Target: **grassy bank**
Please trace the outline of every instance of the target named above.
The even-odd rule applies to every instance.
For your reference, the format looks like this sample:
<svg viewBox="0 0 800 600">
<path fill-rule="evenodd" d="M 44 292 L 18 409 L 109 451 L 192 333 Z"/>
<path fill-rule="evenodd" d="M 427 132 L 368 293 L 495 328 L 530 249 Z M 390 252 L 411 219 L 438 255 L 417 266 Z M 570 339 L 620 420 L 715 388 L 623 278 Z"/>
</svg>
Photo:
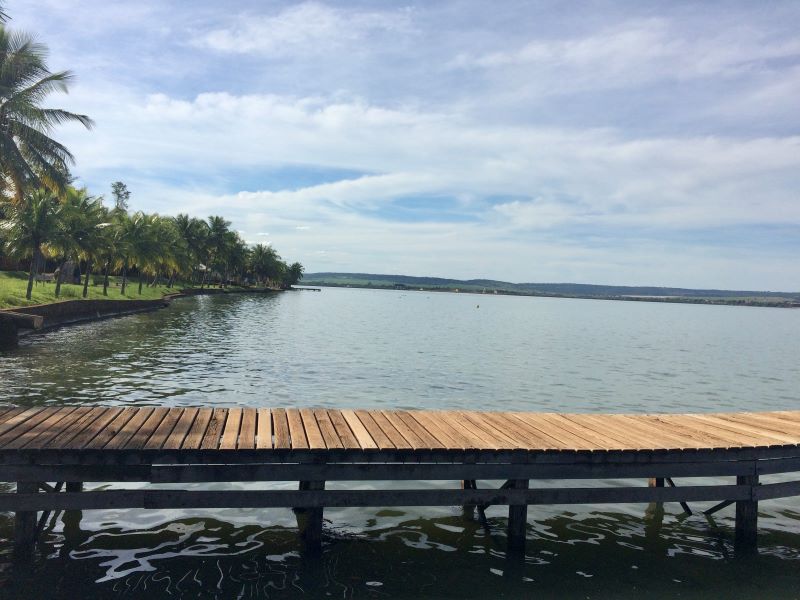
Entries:
<svg viewBox="0 0 800 600">
<path fill-rule="evenodd" d="M 71 284 L 62 283 L 60 299 L 55 297 L 55 282 L 35 283 L 31 300 L 26 299 L 27 282 L 28 276 L 25 272 L 0 272 L 0 308 L 8 308 L 19 307 L 65 300 L 82 299 L 83 286 Z M 159 299 L 165 294 L 179 292 L 179 286 L 169 288 L 165 285 L 153 287 L 143 286 L 141 296 L 138 292 L 138 280 L 128 278 L 128 284 L 124 297 L 120 292 L 121 277 L 110 277 L 108 296 L 103 296 L 102 277 L 97 275 L 94 286 L 91 278 L 87 299 Z"/>
</svg>

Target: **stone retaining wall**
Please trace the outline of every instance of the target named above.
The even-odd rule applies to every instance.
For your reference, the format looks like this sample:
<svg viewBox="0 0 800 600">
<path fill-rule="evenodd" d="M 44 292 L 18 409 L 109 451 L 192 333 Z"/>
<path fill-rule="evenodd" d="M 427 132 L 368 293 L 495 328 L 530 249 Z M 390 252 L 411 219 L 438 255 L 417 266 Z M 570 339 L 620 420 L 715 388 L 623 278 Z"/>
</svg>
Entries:
<svg viewBox="0 0 800 600">
<path fill-rule="evenodd" d="M 44 318 L 43 328 L 47 329 L 68 323 L 100 319 L 107 317 L 158 309 L 169 305 L 171 298 L 166 297 L 162 299 L 150 300 L 107 300 L 103 299 L 81 300 L 69 300 L 54 303 L 14 308 L 12 312 L 40 316 Z"/>
</svg>

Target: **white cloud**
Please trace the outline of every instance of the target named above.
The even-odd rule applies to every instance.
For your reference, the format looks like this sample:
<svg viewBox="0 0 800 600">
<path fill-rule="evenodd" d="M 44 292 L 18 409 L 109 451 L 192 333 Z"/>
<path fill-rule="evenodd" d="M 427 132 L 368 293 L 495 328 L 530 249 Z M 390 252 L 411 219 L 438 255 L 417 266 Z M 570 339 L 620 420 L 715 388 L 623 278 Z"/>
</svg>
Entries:
<svg viewBox="0 0 800 600">
<path fill-rule="evenodd" d="M 233 17 L 231 25 L 199 34 L 194 39 L 193 44 L 222 52 L 239 53 L 254 53 L 276 56 L 291 54 L 320 54 L 335 48 L 345 47 L 366 37 L 394 31 L 408 31 L 410 23 L 410 12 L 404 9 L 383 12 L 348 10 L 313 2 L 305 2 L 284 8 L 275 14 L 267 15 L 244 14 Z"/>
</svg>

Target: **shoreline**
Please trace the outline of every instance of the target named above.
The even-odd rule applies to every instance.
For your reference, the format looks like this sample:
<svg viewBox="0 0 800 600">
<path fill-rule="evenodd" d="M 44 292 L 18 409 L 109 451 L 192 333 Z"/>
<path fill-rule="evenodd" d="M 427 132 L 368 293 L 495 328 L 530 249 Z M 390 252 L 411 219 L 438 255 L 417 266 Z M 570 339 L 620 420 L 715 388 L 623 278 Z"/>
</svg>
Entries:
<svg viewBox="0 0 800 600">
<path fill-rule="evenodd" d="M 176 299 L 203 295 L 269 293 L 283 291 L 275 288 L 244 288 L 238 289 L 216 288 L 187 288 L 177 292 L 163 295 L 160 299 L 75 299 L 19 307 L 0 308 L 0 350 L 16 348 L 20 338 L 51 331 L 62 327 L 99 321 L 167 308 Z"/>
<path fill-rule="evenodd" d="M 488 295 L 492 296 L 496 295 L 526 297 L 600 300 L 615 301 L 668 303 L 757 307 L 776 308 L 800 308 L 800 302 L 794 301 L 779 301 L 727 298 L 687 297 L 682 296 L 662 297 L 657 296 L 568 294 L 526 292 L 507 290 L 489 290 L 485 291 L 465 290 L 459 288 L 443 287 L 407 286 L 406 287 L 350 284 L 339 284 L 327 282 L 310 281 L 302 285 L 311 285 L 319 287 L 360 289 L 407 292 L 426 292 L 467 294 L 479 296 Z"/>
</svg>

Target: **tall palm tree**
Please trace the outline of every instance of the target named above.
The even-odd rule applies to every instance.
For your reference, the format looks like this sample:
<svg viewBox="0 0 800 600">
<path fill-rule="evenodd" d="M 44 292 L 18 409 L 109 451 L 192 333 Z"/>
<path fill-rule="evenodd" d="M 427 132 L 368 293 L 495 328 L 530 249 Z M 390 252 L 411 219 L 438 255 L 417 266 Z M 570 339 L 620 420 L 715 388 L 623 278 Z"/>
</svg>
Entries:
<svg viewBox="0 0 800 600">
<path fill-rule="evenodd" d="M 220 216 L 210 216 L 208 219 L 208 234 L 206 242 L 207 263 L 201 283 L 201 289 L 206 281 L 206 277 L 209 272 L 223 256 L 225 250 L 231 223 Z"/>
<path fill-rule="evenodd" d="M 56 125 L 69 122 L 78 122 L 90 129 L 94 124 L 89 117 L 59 109 L 43 108 L 41 104 L 47 96 L 56 91 L 67 92 L 72 75 L 69 71 L 51 73 L 46 66 L 47 48 L 26 34 L 11 31 L 0 25 L 0 185 L 10 186 L 10 191 L 17 202 L 22 202 L 26 190 L 44 186 L 60 195 L 66 190 L 69 178 L 69 165 L 75 162 L 70 150 L 49 136 Z"/>
<path fill-rule="evenodd" d="M 0 225 L 7 233 L 6 244 L 9 254 L 22 258 L 30 258 L 29 274 L 26 298 L 31 299 L 35 273 L 43 258 L 42 246 L 56 236 L 61 206 L 56 198 L 49 190 L 38 189 L 26 195 L 22 202 L 11 203 L 5 207 L 5 219 Z"/>
</svg>

